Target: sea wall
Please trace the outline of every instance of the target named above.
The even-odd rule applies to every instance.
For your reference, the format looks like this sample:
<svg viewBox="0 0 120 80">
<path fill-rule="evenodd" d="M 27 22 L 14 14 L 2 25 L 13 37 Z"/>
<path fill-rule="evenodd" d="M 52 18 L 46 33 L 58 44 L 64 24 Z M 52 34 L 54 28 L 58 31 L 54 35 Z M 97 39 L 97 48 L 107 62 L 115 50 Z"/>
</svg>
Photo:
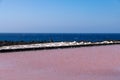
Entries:
<svg viewBox="0 0 120 80">
<path fill-rule="evenodd" d="M 75 42 L 56 42 L 42 43 L 37 43 L 25 44 L 17 45 L 3 46 L 0 47 L 0 52 L 4 52 L 19 51 L 34 50 L 40 50 L 49 49 L 64 48 L 80 47 L 82 47 L 94 46 L 109 45 L 120 44 L 120 41 L 110 41 L 96 42 L 79 42 L 73 41 Z"/>
</svg>

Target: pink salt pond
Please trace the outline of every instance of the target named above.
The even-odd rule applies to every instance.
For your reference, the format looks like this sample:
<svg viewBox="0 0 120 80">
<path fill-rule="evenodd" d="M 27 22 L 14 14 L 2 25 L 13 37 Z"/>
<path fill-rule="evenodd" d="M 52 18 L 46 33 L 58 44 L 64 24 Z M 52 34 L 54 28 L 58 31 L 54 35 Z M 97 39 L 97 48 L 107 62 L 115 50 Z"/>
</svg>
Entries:
<svg viewBox="0 0 120 80">
<path fill-rule="evenodd" d="M 10 53 L 6 53 L 0 54 L 0 80 L 120 80 L 120 45 L 114 45 L 110 46 L 105 46 L 93 47 L 79 48 L 61 49 L 50 50 L 36 51 L 18 52 Z"/>
</svg>

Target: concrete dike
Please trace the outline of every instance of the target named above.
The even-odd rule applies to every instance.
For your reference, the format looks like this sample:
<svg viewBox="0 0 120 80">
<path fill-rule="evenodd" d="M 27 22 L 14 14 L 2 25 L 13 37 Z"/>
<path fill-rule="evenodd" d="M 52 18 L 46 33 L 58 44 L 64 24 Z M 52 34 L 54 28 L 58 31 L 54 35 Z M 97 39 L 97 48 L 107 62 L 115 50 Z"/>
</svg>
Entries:
<svg viewBox="0 0 120 80">
<path fill-rule="evenodd" d="M 21 51 L 36 50 L 54 49 L 63 48 L 67 48 L 82 47 L 96 46 L 109 45 L 120 44 L 120 41 L 109 41 L 95 42 L 79 42 L 73 41 L 75 42 L 56 42 L 42 43 L 27 44 L 23 45 L 25 44 L 20 45 L 22 44 L 18 45 L 14 45 L 6 46 L 1 46 L 0 48 L 0 52 L 12 52 Z"/>
</svg>

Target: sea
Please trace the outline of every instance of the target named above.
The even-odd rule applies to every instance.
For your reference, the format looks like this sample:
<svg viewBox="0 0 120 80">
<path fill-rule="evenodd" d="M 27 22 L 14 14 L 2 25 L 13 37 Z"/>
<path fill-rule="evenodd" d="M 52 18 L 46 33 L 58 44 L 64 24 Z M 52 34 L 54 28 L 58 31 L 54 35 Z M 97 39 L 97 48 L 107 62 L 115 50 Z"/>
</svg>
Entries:
<svg viewBox="0 0 120 80">
<path fill-rule="evenodd" d="M 0 41 L 23 41 L 27 42 L 36 41 L 49 41 L 58 42 L 62 42 L 77 41 L 85 41 L 89 42 L 87 41 L 93 42 L 106 41 L 111 40 L 109 41 L 113 40 L 111 41 L 116 40 L 114 41 L 119 40 L 120 40 L 120 33 L 0 33 Z"/>
</svg>

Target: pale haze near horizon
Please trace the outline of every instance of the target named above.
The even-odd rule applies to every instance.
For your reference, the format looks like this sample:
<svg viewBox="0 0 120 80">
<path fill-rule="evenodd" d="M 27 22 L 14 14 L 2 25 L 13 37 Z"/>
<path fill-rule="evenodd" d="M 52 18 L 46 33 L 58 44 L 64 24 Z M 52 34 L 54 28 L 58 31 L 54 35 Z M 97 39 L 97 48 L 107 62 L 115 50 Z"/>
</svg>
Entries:
<svg viewBox="0 0 120 80">
<path fill-rule="evenodd" d="M 15 33 L 23 33 L 21 32 L 28 33 L 119 33 L 120 27 L 120 0 L 1 0 L 0 3 L 0 32 Z"/>
</svg>

